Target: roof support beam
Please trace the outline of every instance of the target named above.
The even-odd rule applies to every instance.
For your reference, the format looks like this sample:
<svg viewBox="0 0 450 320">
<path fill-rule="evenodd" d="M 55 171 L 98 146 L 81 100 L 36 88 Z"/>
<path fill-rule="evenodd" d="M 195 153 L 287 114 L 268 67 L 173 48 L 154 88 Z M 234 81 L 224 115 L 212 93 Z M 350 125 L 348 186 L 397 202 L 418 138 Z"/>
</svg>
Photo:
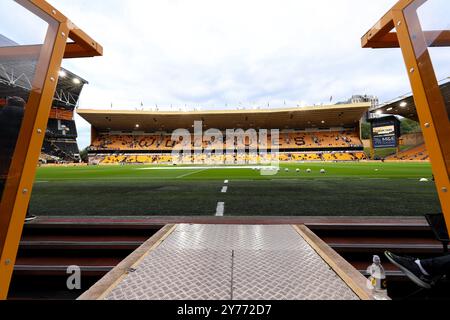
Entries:
<svg viewBox="0 0 450 320">
<path fill-rule="evenodd" d="M 377 38 L 371 38 L 369 41 L 368 38 L 363 38 L 363 47 L 366 48 L 375 48 L 373 49 L 382 48 L 400 48 L 397 33 L 393 32 L 389 32 L 383 35 L 380 34 Z M 450 30 L 446 31 L 428 31 L 424 32 L 425 38 L 427 43 L 429 47 L 445 47 L 450 46 Z"/>
<path fill-rule="evenodd" d="M 0 48 L 0 58 L 4 60 L 7 59 L 15 59 L 13 60 L 23 59 L 36 58 L 41 51 L 43 45 L 28 45 L 26 46 L 12 46 L 4 47 Z M 75 42 L 68 42 L 66 46 L 64 54 L 64 59 L 75 58 L 81 58 L 94 57 L 99 55 L 98 50 L 91 47 L 85 47 Z"/>
</svg>

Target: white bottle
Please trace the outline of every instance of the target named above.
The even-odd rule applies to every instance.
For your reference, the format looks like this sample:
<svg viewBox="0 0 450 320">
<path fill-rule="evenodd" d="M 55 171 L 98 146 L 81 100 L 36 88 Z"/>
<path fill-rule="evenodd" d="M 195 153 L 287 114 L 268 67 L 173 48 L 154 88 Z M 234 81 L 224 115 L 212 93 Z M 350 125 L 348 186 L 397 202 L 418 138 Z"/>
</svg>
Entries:
<svg viewBox="0 0 450 320">
<path fill-rule="evenodd" d="M 373 291 L 374 298 L 382 300 L 388 299 L 387 290 L 387 284 L 385 270 L 381 264 L 381 260 L 379 256 L 375 255 L 373 257 L 373 264 L 367 268 L 367 272 L 369 276 L 367 284 L 368 288 Z"/>
</svg>

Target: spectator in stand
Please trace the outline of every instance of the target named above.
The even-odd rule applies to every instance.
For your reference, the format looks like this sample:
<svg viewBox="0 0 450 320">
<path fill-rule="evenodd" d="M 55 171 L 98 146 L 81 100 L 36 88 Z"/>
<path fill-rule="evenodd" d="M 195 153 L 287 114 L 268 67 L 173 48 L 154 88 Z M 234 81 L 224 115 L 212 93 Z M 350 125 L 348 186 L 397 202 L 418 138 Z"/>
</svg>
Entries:
<svg viewBox="0 0 450 320">
<path fill-rule="evenodd" d="M 19 134 L 25 110 L 25 101 L 19 97 L 9 97 L 4 107 L 0 109 L 0 202 L 4 190 L 6 181 Z M 29 214 L 29 210 L 28 208 L 25 221 L 28 222 L 37 218 Z"/>
</svg>

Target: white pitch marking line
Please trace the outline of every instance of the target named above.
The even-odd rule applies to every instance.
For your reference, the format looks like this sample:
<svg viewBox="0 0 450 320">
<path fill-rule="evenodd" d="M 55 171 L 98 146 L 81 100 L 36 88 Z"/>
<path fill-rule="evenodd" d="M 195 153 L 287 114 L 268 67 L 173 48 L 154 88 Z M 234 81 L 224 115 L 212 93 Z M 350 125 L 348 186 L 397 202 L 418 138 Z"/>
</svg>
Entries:
<svg viewBox="0 0 450 320">
<path fill-rule="evenodd" d="M 223 202 L 218 202 L 216 212 L 216 216 L 219 217 L 223 217 L 224 213 L 224 211 L 225 203 Z"/>
<path fill-rule="evenodd" d="M 187 173 L 176 177 L 176 179 L 180 179 L 188 176 L 193 175 L 197 173 L 199 173 L 208 169 L 201 169 L 203 170 L 199 170 L 192 172 Z"/>
<path fill-rule="evenodd" d="M 221 191 L 221 193 L 226 193 L 228 189 L 228 186 L 224 186 Z"/>
<path fill-rule="evenodd" d="M 274 168 L 276 167 L 262 166 L 255 167 L 253 166 L 240 166 L 234 165 L 236 166 L 187 166 L 179 167 L 175 166 L 171 167 L 167 166 L 163 167 L 151 167 L 135 168 L 132 170 L 188 170 L 203 169 L 207 170 L 216 169 L 243 169 L 248 170 L 254 168 L 258 169 L 271 170 L 269 169 Z"/>
</svg>

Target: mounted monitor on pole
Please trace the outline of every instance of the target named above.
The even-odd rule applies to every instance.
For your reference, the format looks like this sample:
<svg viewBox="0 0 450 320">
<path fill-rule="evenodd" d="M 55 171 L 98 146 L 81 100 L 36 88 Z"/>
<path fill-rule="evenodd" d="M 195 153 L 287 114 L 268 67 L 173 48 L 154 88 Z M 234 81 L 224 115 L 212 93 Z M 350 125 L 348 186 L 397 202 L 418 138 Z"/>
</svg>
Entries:
<svg viewBox="0 0 450 320">
<path fill-rule="evenodd" d="M 399 144 L 401 133 L 400 126 L 400 122 L 396 116 L 387 116 L 385 117 L 377 118 L 373 118 L 368 120 L 371 124 L 371 143 L 372 149 L 399 148 Z"/>
</svg>

